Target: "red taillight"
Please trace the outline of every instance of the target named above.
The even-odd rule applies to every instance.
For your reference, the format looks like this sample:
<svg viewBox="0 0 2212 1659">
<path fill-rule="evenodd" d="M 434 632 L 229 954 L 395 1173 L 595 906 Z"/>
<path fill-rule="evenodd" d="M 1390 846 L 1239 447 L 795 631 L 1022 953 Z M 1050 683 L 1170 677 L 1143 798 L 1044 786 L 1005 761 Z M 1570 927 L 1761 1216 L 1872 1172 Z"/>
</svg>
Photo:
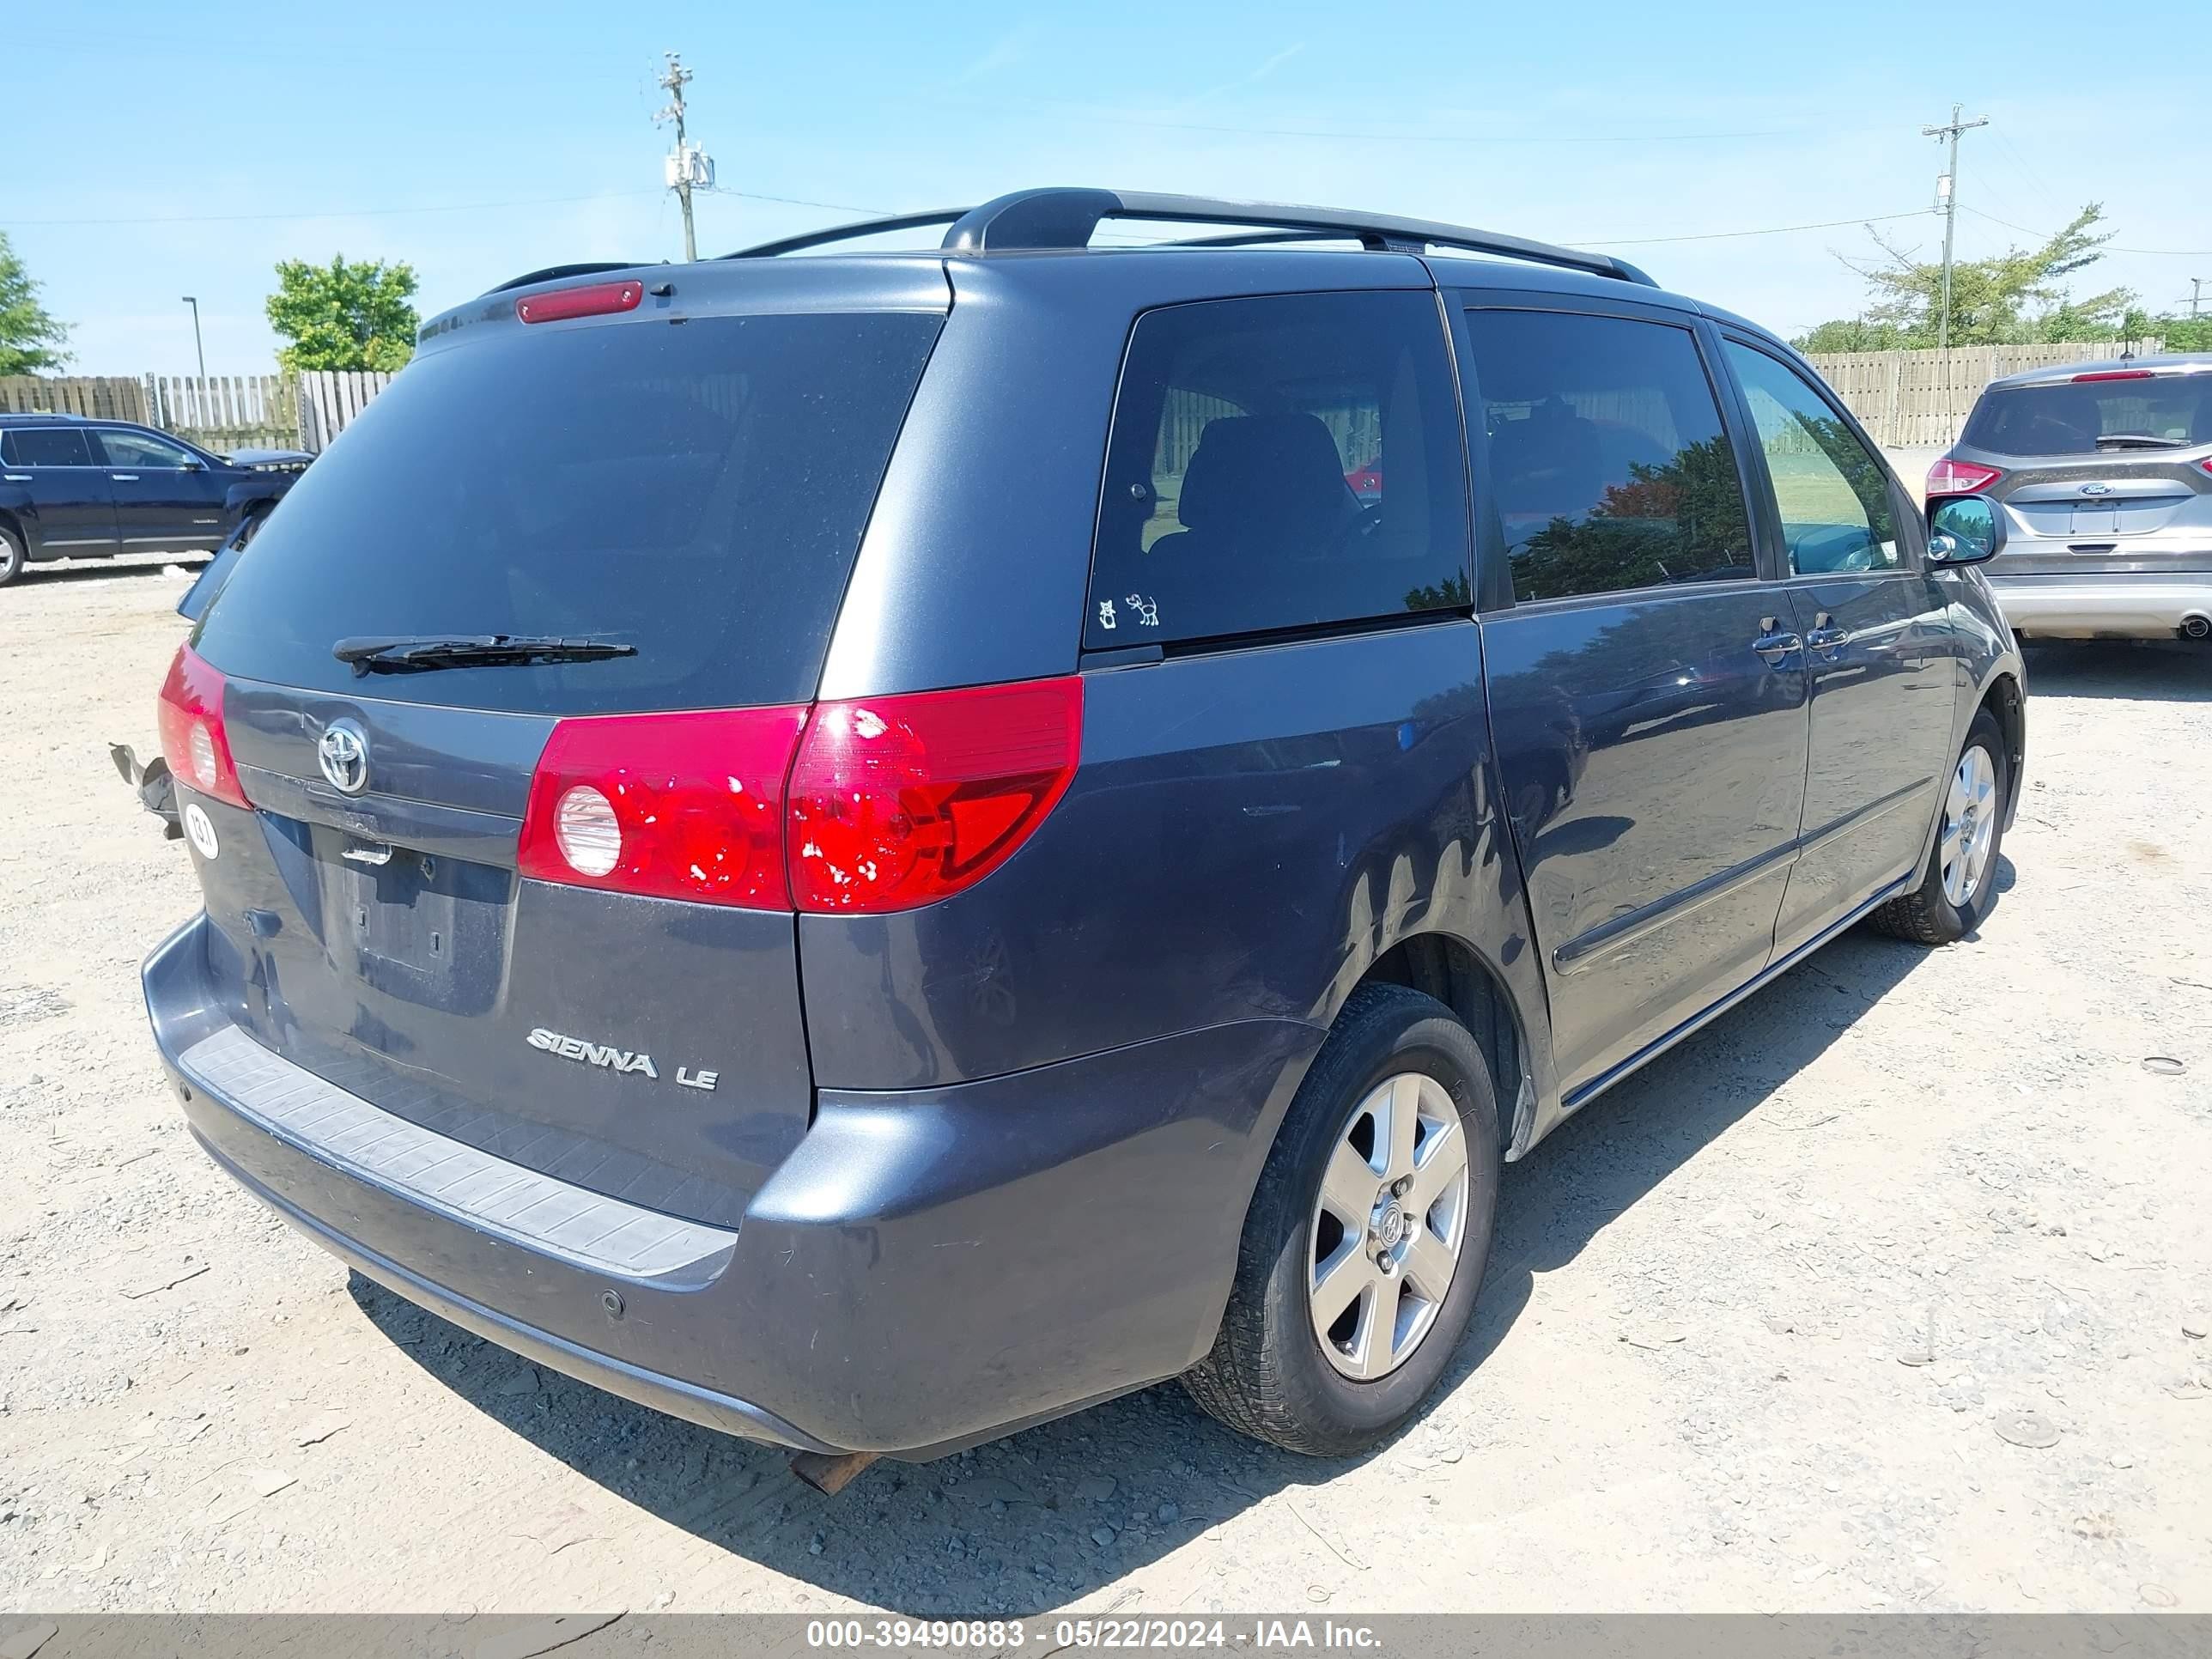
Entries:
<svg viewBox="0 0 2212 1659">
<path fill-rule="evenodd" d="M 2212 473 L 2212 459 L 2208 459 L 2198 463 L 2200 469 L 2209 473 Z"/>
<path fill-rule="evenodd" d="M 2072 383 L 2084 383 L 2148 379 L 2154 378 L 2154 371 L 2146 369 L 2089 371 L 2070 376 Z"/>
<path fill-rule="evenodd" d="M 641 304 L 643 290 L 641 282 L 634 280 L 562 289 L 516 300 L 515 313 L 522 322 L 528 324 L 634 310 Z"/>
<path fill-rule="evenodd" d="M 1075 771 L 1080 746 L 1081 681 L 1069 678 L 801 706 L 562 720 L 555 726 L 532 778 L 517 855 L 521 874 L 541 881 L 755 908 L 872 914 L 919 907 L 967 887 L 1003 863 L 1053 809 Z"/>
<path fill-rule="evenodd" d="M 188 647 L 179 647 L 159 695 L 158 721 L 163 751 L 172 775 L 185 786 L 231 805 L 244 808 L 249 805 L 241 787 L 228 740 L 223 714 L 224 677 Z"/>
<path fill-rule="evenodd" d="M 1082 682 L 1073 678 L 820 704 L 800 745 L 790 779 L 787 846 L 792 892 L 799 909 L 824 912 L 886 912 L 920 907 L 974 884 L 1010 857 L 1058 802 L 1078 766 L 1082 720 Z"/>
<path fill-rule="evenodd" d="M 2000 469 L 1959 461 L 1945 456 L 1932 465 L 1927 477 L 1926 495 L 1929 496 L 1975 494 L 1986 488 L 2003 476 Z"/>
<path fill-rule="evenodd" d="M 803 706 L 591 718 L 562 720 L 554 728 L 533 776 L 518 849 L 519 869 L 528 878 L 650 896 L 757 908 L 789 909 L 783 852 L 783 787 L 807 711 Z"/>
</svg>

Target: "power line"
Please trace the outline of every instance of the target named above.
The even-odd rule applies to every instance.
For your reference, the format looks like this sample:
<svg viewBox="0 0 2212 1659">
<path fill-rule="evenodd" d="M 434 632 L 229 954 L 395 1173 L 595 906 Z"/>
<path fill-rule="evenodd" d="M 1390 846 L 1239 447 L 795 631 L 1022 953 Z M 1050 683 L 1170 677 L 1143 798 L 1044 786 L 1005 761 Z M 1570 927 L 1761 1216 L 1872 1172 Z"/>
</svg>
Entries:
<svg viewBox="0 0 2212 1659">
<path fill-rule="evenodd" d="M 1719 232 L 1657 237 L 1629 238 L 1606 236 L 1577 236 L 1563 239 L 1569 246 L 1644 246 L 1753 237 L 1920 217 L 1923 210 L 1858 216 L 1842 220 Z"/>
<path fill-rule="evenodd" d="M 1386 132 L 1353 130 L 1328 130 L 1193 122 L 1030 106 L 1030 112 L 1048 114 L 1056 119 L 1171 131 L 1354 142 L 1484 146 L 1564 145 L 1711 142 L 1754 138 L 1816 136 L 1879 130 L 1872 127 L 1803 127 L 1693 132 L 1650 131 L 1584 134 L 1552 132 L 1480 135 Z"/>
<path fill-rule="evenodd" d="M 412 206 L 331 210 L 295 212 L 39 219 L 9 218 L 5 222 L 13 227 L 66 227 L 221 223 L 317 220 L 337 218 L 393 216 L 428 213 L 483 211 L 528 206 L 556 205 L 608 200 L 660 193 L 656 191 L 634 190 L 563 197 L 516 198 L 501 201 L 426 204 Z"/>
<path fill-rule="evenodd" d="M 662 188 L 598 192 L 581 196 L 520 198 L 502 201 L 269 213 L 43 219 L 8 219 L 0 222 L 9 228 L 95 227 L 303 221 L 339 218 L 394 216 L 449 212 L 476 211 L 618 200 L 664 194 Z M 818 208 L 829 210 L 878 213 L 889 210 L 834 203 L 738 191 L 714 186 L 711 193 L 772 204 Z"/>
<path fill-rule="evenodd" d="M 2106 245 L 2104 252 L 2155 257 L 2212 257 L 2212 249 L 2151 249 Z M 1962 210 L 2020 233 L 2048 240 L 2057 234 L 2018 224 L 1961 204 Z"/>
</svg>

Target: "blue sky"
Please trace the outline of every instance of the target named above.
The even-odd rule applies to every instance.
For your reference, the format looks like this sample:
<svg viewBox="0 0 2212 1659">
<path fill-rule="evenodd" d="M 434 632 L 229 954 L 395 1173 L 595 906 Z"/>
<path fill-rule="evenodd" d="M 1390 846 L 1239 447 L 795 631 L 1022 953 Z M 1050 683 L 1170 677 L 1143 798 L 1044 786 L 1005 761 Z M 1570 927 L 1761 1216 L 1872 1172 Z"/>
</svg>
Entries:
<svg viewBox="0 0 2212 1659">
<path fill-rule="evenodd" d="M 192 372 L 187 292 L 199 296 L 210 373 L 266 372 L 276 348 L 260 311 L 279 258 L 381 257 L 414 264 L 426 315 L 530 268 L 574 259 L 679 256 L 676 204 L 660 187 L 659 52 L 674 47 L 694 70 L 691 131 L 717 159 L 721 191 L 699 202 L 702 253 L 872 211 L 958 204 L 1036 183 L 1093 184 L 1364 206 L 1616 249 L 1680 289 L 1790 331 L 1859 307 L 1863 285 L 1833 256 L 1870 251 L 1861 217 L 1932 253 L 1938 146 L 1919 133 L 1958 100 L 1995 123 L 1964 141 L 1960 252 L 1969 258 L 2032 240 L 2100 198 L 2124 247 L 2081 281 L 2133 286 L 2157 309 L 2187 301 L 2192 275 L 2212 280 L 2212 193 L 2203 187 L 2201 71 L 2126 38 L 2100 45 L 2078 6 L 1749 5 L 1179 4 L 1133 0 L 1094 11 L 961 0 L 927 6 L 511 4 L 348 7 L 111 3 L 13 11 L 5 27 L 11 81 L 37 118 L 9 143 L 0 217 L 57 314 L 74 324 L 77 373 Z M 1768 236 L 1714 234 L 1832 221 L 1844 223 Z"/>
</svg>

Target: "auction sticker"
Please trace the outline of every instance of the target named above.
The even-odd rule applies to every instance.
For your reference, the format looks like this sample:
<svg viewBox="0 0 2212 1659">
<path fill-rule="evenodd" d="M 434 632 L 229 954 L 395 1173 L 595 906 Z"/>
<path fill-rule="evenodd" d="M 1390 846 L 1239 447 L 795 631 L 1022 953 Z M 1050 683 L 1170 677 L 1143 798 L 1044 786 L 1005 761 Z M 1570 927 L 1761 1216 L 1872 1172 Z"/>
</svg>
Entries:
<svg viewBox="0 0 2212 1659">
<path fill-rule="evenodd" d="M 188 803 L 184 808 L 182 820 L 186 836 L 196 851 L 204 859 L 213 860 L 218 855 L 218 840 L 210 817 L 198 803 Z"/>
</svg>

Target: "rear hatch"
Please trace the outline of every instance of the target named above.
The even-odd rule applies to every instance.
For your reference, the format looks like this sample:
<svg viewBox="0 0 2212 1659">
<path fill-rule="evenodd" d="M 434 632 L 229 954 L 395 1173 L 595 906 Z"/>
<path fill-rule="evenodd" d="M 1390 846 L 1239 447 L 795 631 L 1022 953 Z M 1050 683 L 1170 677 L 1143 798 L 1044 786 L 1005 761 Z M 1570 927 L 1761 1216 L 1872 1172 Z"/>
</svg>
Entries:
<svg viewBox="0 0 2212 1659">
<path fill-rule="evenodd" d="M 2212 569 L 2212 364 L 2086 371 L 2067 380 L 1992 387 L 1978 400 L 1953 459 L 2001 471 L 1984 492 L 2003 504 L 2012 520 L 2013 544 L 1991 568 L 1993 574 L 2159 573 Z"/>
<path fill-rule="evenodd" d="M 726 1224 L 806 1127 L 811 1095 L 791 908 L 699 871 L 656 892 L 535 878 L 520 836 L 548 738 L 587 727 L 608 765 L 660 742 L 647 714 L 799 705 L 811 698 L 855 553 L 906 410 L 944 319 L 942 269 L 925 262 L 823 311 L 824 274 L 805 308 L 715 312 L 701 293 L 799 306 L 803 278 L 691 269 L 674 272 L 678 298 L 615 283 L 612 313 L 524 323 L 507 294 L 433 325 L 427 349 L 310 470 L 229 570 L 190 643 L 224 681 L 221 710 L 246 809 L 206 799 L 219 850 L 195 849 L 211 922 L 210 971 L 235 1018 L 263 1044 L 384 1109 L 520 1164 L 671 1213 Z M 339 641 L 497 636 L 590 641 L 620 654 L 366 671 L 333 654 Z"/>
</svg>

